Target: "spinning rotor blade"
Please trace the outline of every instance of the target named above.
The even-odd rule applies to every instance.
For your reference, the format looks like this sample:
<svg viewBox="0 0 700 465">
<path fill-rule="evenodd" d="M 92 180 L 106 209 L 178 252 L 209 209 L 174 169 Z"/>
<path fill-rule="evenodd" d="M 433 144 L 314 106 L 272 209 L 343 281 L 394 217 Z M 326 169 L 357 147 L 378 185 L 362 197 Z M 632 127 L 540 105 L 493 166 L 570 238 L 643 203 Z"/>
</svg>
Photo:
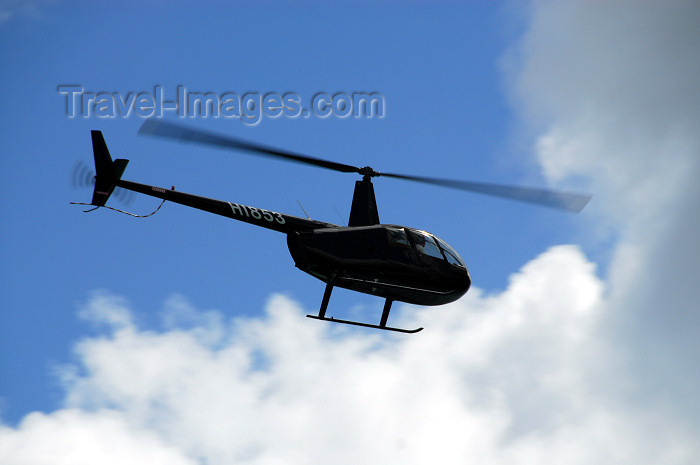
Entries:
<svg viewBox="0 0 700 465">
<path fill-rule="evenodd" d="M 483 194 L 525 202 L 553 208 L 561 209 L 577 213 L 583 209 L 592 197 L 591 195 L 566 192 L 544 189 L 465 181 L 386 173 L 381 173 L 381 176 L 407 180 Z"/>
<path fill-rule="evenodd" d="M 116 197 L 119 202 L 126 206 L 131 206 L 134 200 L 136 193 L 132 191 L 124 189 L 120 187 L 116 187 L 112 195 Z"/>
<path fill-rule="evenodd" d="M 263 156 L 289 160 L 342 172 L 350 172 L 359 173 L 360 169 L 353 166 L 293 153 L 227 136 L 189 128 L 177 124 L 147 119 L 138 131 L 139 135 L 156 136 L 178 140 L 185 142 L 193 142 L 226 148 L 243 150 L 256 153 Z"/>
<path fill-rule="evenodd" d="M 590 200 L 591 195 L 556 191 L 544 189 L 475 182 L 378 172 L 369 167 L 360 168 L 353 166 L 298 154 L 222 135 L 190 128 L 176 124 L 149 119 L 143 123 L 138 133 L 142 135 L 156 136 L 188 142 L 192 142 L 225 148 L 243 150 L 264 156 L 298 162 L 341 172 L 354 173 L 372 177 L 381 176 L 418 182 L 446 187 L 504 198 L 575 212 L 579 212 Z"/>
<path fill-rule="evenodd" d="M 94 186 L 95 182 L 95 174 L 93 170 L 84 162 L 82 160 L 78 160 L 74 165 L 71 171 L 70 178 L 70 183 L 71 187 L 77 188 L 88 187 Z"/>
<path fill-rule="evenodd" d="M 74 165 L 71 171 L 70 178 L 70 185 L 74 188 L 78 188 L 93 187 L 95 184 L 95 172 L 86 163 L 79 159 Z M 116 187 L 112 195 L 119 200 L 119 202 L 126 206 L 130 206 L 133 202 L 135 197 L 135 192 Z"/>
</svg>

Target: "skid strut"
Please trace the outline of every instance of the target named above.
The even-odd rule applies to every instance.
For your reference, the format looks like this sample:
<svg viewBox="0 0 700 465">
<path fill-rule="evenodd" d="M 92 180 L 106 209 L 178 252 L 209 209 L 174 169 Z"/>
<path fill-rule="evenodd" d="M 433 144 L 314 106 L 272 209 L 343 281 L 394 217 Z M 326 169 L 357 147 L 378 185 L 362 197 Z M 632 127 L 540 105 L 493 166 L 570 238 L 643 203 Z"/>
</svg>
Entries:
<svg viewBox="0 0 700 465">
<path fill-rule="evenodd" d="M 390 327 L 386 325 L 393 301 L 392 299 L 387 298 L 384 305 L 379 325 L 340 319 L 325 317 L 333 287 L 330 281 L 326 286 L 318 315 L 307 315 L 307 317 L 320 320 L 352 325 L 390 331 L 405 333 L 416 333 L 422 330 L 422 327 L 417 329 L 412 330 Z"/>
</svg>

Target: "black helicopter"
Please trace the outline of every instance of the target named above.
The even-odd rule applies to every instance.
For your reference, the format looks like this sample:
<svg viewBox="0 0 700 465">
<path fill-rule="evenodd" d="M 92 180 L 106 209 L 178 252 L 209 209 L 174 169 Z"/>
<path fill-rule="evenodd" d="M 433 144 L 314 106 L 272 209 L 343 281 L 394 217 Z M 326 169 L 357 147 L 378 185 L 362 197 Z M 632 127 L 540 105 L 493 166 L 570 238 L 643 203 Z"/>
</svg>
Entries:
<svg viewBox="0 0 700 465">
<path fill-rule="evenodd" d="M 372 178 L 380 176 L 407 180 L 477 192 L 577 212 L 587 204 L 592 196 L 546 190 L 379 172 L 368 166 L 362 168 L 298 154 L 170 123 L 148 119 L 139 129 L 140 134 L 251 152 L 258 155 L 283 159 L 347 173 L 357 173 L 363 178 L 356 181 L 348 227 L 284 214 L 260 208 L 209 198 L 120 179 L 129 161 L 125 159 L 112 159 L 101 131 L 91 131 L 95 164 L 94 189 L 91 203 L 92 211 L 105 205 L 116 188 L 141 193 L 284 233 L 287 237 L 287 245 L 297 268 L 327 283 L 318 314 L 306 316 L 321 320 L 406 333 L 416 333 L 424 328 L 410 330 L 386 326 L 393 301 L 430 306 L 453 302 L 466 293 L 471 283 L 466 264 L 455 250 L 442 240 L 428 232 L 404 226 L 380 223 Z M 332 290 L 335 286 L 386 298 L 379 325 L 325 317 Z"/>
</svg>

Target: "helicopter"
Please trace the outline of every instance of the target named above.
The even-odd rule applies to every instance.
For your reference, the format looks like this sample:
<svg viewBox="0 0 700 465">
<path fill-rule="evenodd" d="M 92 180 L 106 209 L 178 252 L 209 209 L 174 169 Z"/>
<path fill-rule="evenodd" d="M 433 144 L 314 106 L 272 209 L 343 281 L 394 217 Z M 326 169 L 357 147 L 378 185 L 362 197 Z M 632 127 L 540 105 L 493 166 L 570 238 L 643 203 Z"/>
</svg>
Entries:
<svg viewBox="0 0 700 465">
<path fill-rule="evenodd" d="M 204 197 L 161 187 L 121 179 L 129 160 L 112 158 L 101 131 L 92 129 L 91 134 L 96 174 L 90 180 L 94 187 L 91 203 L 70 203 L 93 206 L 88 212 L 104 207 L 137 216 L 105 205 L 115 189 L 135 192 L 162 199 L 162 203 L 169 201 L 286 234 L 288 247 L 296 268 L 326 283 L 318 314 L 306 315 L 313 319 L 403 333 L 417 333 L 424 328 L 406 329 L 388 326 L 388 318 L 394 301 L 424 306 L 436 306 L 456 301 L 470 289 L 471 279 L 465 262 L 453 248 L 440 238 L 424 230 L 380 222 L 372 178 L 385 177 L 436 185 L 512 199 L 575 212 L 579 211 L 590 201 L 591 195 L 532 188 L 379 172 L 368 166 L 359 167 L 299 154 L 231 137 L 154 119 L 147 119 L 138 131 L 140 135 L 153 136 L 248 152 L 257 155 L 295 162 L 341 172 L 359 174 L 362 178 L 356 182 L 347 226 L 299 217 L 247 205 Z M 334 318 L 325 316 L 334 286 L 383 298 L 385 302 L 378 324 Z"/>
</svg>

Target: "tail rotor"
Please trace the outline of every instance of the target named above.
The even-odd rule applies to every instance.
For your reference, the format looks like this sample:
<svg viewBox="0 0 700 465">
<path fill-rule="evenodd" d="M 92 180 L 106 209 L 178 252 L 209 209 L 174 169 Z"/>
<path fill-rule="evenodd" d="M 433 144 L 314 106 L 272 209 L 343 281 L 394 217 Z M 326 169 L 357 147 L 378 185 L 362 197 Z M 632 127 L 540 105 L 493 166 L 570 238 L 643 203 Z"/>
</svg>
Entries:
<svg viewBox="0 0 700 465">
<path fill-rule="evenodd" d="M 77 189 L 94 188 L 95 184 L 95 173 L 93 169 L 87 165 L 87 163 L 82 160 L 77 160 L 73 166 L 70 172 L 69 182 L 71 187 Z M 134 192 L 116 186 L 112 195 L 123 205 L 128 207 L 132 205 L 136 196 Z"/>
</svg>

